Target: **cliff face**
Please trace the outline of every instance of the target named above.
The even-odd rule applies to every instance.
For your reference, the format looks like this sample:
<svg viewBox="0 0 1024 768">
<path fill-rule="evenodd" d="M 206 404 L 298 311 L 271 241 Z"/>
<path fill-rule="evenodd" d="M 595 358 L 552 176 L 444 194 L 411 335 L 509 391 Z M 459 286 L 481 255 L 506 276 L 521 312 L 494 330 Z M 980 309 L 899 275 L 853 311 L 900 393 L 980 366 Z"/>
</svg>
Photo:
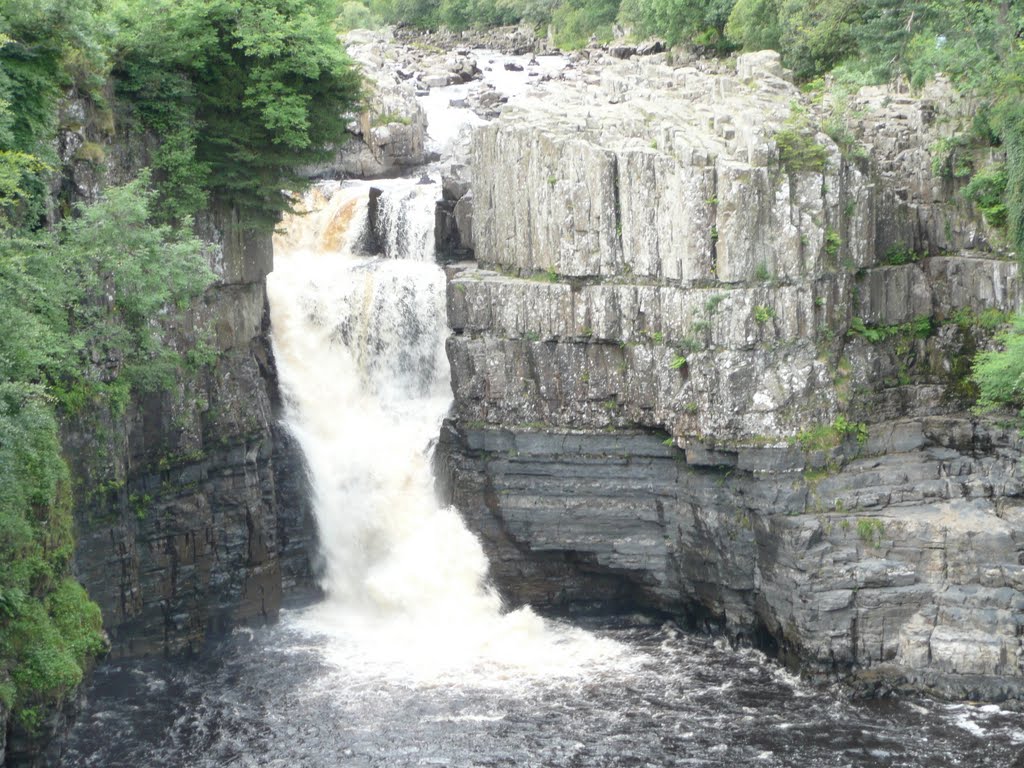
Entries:
<svg viewBox="0 0 1024 768">
<path fill-rule="evenodd" d="M 456 403 L 436 458 L 445 487 L 490 548 L 495 579 L 511 600 L 558 608 L 619 601 L 682 614 L 778 649 L 808 670 L 920 686 L 951 696 L 1001 699 L 1021 696 L 1024 525 L 1018 432 L 972 418 L 965 401 L 968 360 L 991 333 L 987 319 L 1022 306 L 1018 269 L 958 193 L 957 181 L 933 176 L 931 147 L 968 109 L 943 92 L 946 119 L 937 120 L 936 93 L 914 98 L 877 88 L 852 99 L 839 145 L 821 130 L 814 107 L 789 83 L 774 53 L 740 56 L 736 66 L 671 67 L 664 58 L 584 66 L 537 90 L 473 136 L 472 239 L 478 263 L 449 266 L 449 352 Z"/>
<path fill-rule="evenodd" d="M 273 267 L 272 235 L 243 228 L 234 211 L 215 207 L 196 224 L 217 280 L 188 311 L 160 320 L 169 345 L 185 351 L 199 341 L 207 347 L 206 359 L 187 366 L 172 390 L 134 396 L 123 413 L 89 407 L 64 423 L 64 447 L 76 480 L 77 546 L 73 571 L 102 609 L 114 656 L 197 651 L 210 635 L 241 624 L 276 618 L 284 590 L 312 587 L 308 551 L 313 532 L 303 492 L 304 470 L 300 453 L 277 423 L 276 380 L 270 347 L 265 278 Z M 105 185 L 123 182 L 149 163 L 146 137 L 123 133 L 107 143 L 105 167 L 73 160 L 78 145 L 93 138 L 87 128 L 63 131 L 59 144 L 66 159 L 63 185 L 71 201 L 95 199 Z M 117 371 L 117 359 L 94 361 L 102 368 Z"/>
<path fill-rule="evenodd" d="M 207 636 L 239 624 L 276 618 L 284 587 L 309 571 L 305 553 L 295 547 L 305 536 L 300 503 L 277 492 L 283 467 L 301 477 L 303 469 L 294 448 L 277 426 L 272 399 L 276 387 L 268 342 L 264 278 L 272 265 L 271 238 L 240 234 L 236 221 L 212 219 L 209 240 L 219 245 L 211 253 L 219 280 L 173 332 L 186 339 L 199 328 L 210 328 L 214 364 L 189 373 L 175 390 L 144 396 L 132 403 L 122 418 L 92 414 L 67 427 L 65 444 L 69 456 L 74 457 L 85 494 L 76 512 L 79 525 L 75 572 L 102 610 L 115 655 L 199 650 Z"/>
</svg>

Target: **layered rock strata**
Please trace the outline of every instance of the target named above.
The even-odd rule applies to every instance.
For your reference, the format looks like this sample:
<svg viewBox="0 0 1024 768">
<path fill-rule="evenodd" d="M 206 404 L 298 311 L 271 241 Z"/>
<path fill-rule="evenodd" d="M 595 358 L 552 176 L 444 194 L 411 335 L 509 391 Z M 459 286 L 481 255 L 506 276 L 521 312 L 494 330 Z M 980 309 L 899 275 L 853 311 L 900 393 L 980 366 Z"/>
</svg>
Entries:
<svg viewBox="0 0 1024 768">
<path fill-rule="evenodd" d="M 957 122 L 936 120 L 937 100 L 864 90 L 837 146 L 770 51 L 725 64 L 671 65 L 668 56 L 579 67 L 521 99 L 473 136 L 472 241 L 478 263 L 448 266 L 449 352 L 456 403 L 436 457 L 445 487 L 491 551 L 495 579 L 510 600 L 554 608 L 621 603 L 668 611 L 778 649 L 806 670 L 918 686 L 953 697 L 1019 699 L 1024 673 L 1020 638 L 1024 525 L 1017 432 L 971 417 L 966 366 L 1003 313 L 1022 307 L 1018 268 L 949 179 L 933 178 L 930 147 Z"/>
<path fill-rule="evenodd" d="M 64 443 L 82 490 L 76 514 L 79 529 L 74 571 L 101 609 L 115 656 L 198 651 L 209 638 L 240 624 L 273 620 L 279 610 L 283 589 L 310 586 L 308 512 L 299 489 L 304 472 L 300 453 L 277 425 L 273 361 L 269 350 L 264 279 L 272 266 L 271 239 L 242 234 L 230 217 L 210 218 L 206 235 L 218 280 L 196 307 L 166 330 L 175 343 L 185 344 L 207 334 L 213 362 L 187 374 L 175 389 L 134 399 L 124 414 L 86 413 L 66 425 Z"/>
<path fill-rule="evenodd" d="M 199 344 L 208 352 L 202 359 L 193 357 L 170 390 L 135 395 L 123 410 L 90 406 L 64 421 L 63 444 L 75 478 L 77 544 L 73 571 L 101 609 L 114 655 L 170 654 L 198 650 L 211 638 L 229 627 L 276 618 L 284 592 L 315 589 L 310 564 L 313 537 L 300 451 L 278 425 L 277 382 L 270 348 L 265 279 L 273 267 L 272 239 L 244 227 L 233 210 L 215 207 L 196 224 L 216 281 L 188 311 L 162 318 L 164 341 L 183 352 Z M 64 195 L 71 203 L 96 200 L 105 186 L 122 183 L 147 164 L 152 145 L 147 137 L 127 132 L 107 137 L 84 120 L 64 121 L 77 127 L 60 132 Z M 84 141 L 105 146 L 106 162 L 102 168 L 74 159 Z M 116 376 L 121 362 L 115 356 L 95 361 L 99 375 Z M 64 109 L 85 115 L 88 109 L 72 101 Z"/>
</svg>

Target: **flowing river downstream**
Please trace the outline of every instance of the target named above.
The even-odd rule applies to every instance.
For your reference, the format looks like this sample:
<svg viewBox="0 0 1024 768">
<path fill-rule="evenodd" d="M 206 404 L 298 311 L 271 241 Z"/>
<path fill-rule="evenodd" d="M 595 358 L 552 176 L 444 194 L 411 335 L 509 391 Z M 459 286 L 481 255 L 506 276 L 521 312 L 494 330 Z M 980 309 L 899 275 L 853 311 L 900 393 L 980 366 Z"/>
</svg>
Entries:
<svg viewBox="0 0 1024 768">
<path fill-rule="evenodd" d="M 639 618 L 584 627 L 542 619 L 526 608 L 507 613 L 486 579 L 487 563 L 479 544 L 454 509 L 437 504 L 430 469 L 430 450 L 451 399 L 445 340 L 445 276 L 433 259 L 433 206 L 440 188 L 432 169 L 417 169 L 411 178 L 379 182 L 382 255 L 366 252 L 368 183 L 321 183 L 310 192 L 275 241 L 275 270 L 268 281 L 275 351 L 290 429 L 302 446 L 310 471 L 324 567 L 324 599 L 314 606 L 284 612 L 278 626 L 233 632 L 209 657 L 187 662 L 158 660 L 111 662 L 97 671 L 62 764 L 66 766 L 690 766 L 1009 766 L 1024 746 L 1021 716 L 993 707 L 914 700 L 851 702 L 844 688 L 821 689 L 805 684 L 755 650 L 735 650 L 711 638 L 686 635 L 671 624 Z M 434 119 L 452 94 L 436 88 L 426 107 Z"/>
</svg>

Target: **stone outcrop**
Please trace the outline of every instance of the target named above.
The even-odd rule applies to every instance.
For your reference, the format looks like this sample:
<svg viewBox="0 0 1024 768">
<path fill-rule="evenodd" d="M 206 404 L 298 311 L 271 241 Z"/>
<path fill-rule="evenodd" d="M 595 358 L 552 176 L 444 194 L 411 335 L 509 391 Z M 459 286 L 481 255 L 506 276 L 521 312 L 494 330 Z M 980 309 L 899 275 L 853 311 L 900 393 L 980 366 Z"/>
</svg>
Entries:
<svg viewBox="0 0 1024 768">
<path fill-rule="evenodd" d="M 1024 521 L 1018 434 L 970 415 L 969 360 L 1004 314 L 1023 306 L 1018 265 L 960 195 L 956 179 L 934 178 L 930 146 L 954 130 L 963 106 L 952 106 L 949 121 L 935 119 L 943 91 L 916 97 L 865 89 L 836 143 L 770 51 L 740 56 L 734 67 L 713 63 L 673 66 L 665 54 L 624 61 L 600 53 L 505 108 L 500 118 L 473 134 L 471 240 L 477 262 L 448 265 L 449 354 L 456 403 L 435 458 L 444 487 L 490 550 L 494 578 L 508 599 L 558 610 L 634 604 L 683 616 L 771 648 L 812 674 L 854 676 L 871 685 L 907 685 L 958 698 L 1020 699 L 1024 680 L 1021 615 Z"/>
<path fill-rule="evenodd" d="M 187 312 L 164 319 L 163 332 L 168 345 L 184 350 L 201 341 L 209 354 L 185 370 L 171 390 L 135 394 L 122 412 L 91 407 L 67 418 L 62 428 L 65 451 L 75 478 L 77 541 L 73 571 L 101 608 L 114 655 L 170 654 L 201 649 L 209 638 L 233 626 L 275 618 L 284 592 L 314 589 L 308 545 L 312 536 L 301 454 L 278 423 L 279 402 L 269 336 L 265 278 L 274 266 L 271 238 L 244 229 L 231 209 L 214 208 L 196 223 L 216 280 Z M 72 101 L 65 105 L 59 142 L 62 158 L 61 196 L 71 203 L 96 200 L 106 185 L 124 183 L 147 164 L 152 145 L 146 137 L 122 130 L 114 135 L 97 129 L 97 121 L 88 119 L 90 105 Z M 104 166 L 78 159 L 85 145 L 103 147 Z M 120 361 L 112 358 L 96 364 L 115 376 Z"/>
<path fill-rule="evenodd" d="M 165 329 L 173 344 L 188 344 L 207 334 L 214 362 L 187 374 L 174 390 L 136 397 L 123 414 L 87 412 L 65 424 L 65 447 L 81 489 L 76 515 L 79 530 L 74 571 L 102 610 L 114 655 L 169 654 L 199 650 L 209 638 L 237 625 L 274 619 L 279 609 L 284 582 L 293 588 L 309 582 L 308 554 L 300 544 L 310 538 L 302 495 L 281 494 L 279 483 L 297 492 L 304 471 L 297 449 L 276 425 L 276 383 L 267 335 L 265 277 L 272 267 L 271 238 L 241 233 L 238 223 L 224 213 L 210 216 L 201 228 L 218 280 L 192 310 Z"/>
</svg>

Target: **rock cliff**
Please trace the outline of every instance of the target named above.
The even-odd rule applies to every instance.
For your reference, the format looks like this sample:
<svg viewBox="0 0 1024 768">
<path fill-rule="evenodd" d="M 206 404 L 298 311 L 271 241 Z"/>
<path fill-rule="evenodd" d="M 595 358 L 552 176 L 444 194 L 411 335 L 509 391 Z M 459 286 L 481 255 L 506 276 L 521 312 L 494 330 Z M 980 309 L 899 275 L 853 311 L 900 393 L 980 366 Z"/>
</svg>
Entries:
<svg viewBox="0 0 1024 768">
<path fill-rule="evenodd" d="M 307 545 L 313 535 L 302 491 L 304 473 L 301 455 L 277 424 L 276 379 L 270 350 L 265 278 L 274 266 L 271 236 L 245 228 L 233 210 L 214 207 L 196 225 L 217 280 L 187 312 L 163 319 L 163 334 L 172 346 L 187 350 L 198 342 L 207 352 L 184 369 L 174 389 L 134 396 L 123 413 L 90 407 L 67 419 L 63 427 L 65 453 L 75 475 L 77 538 L 74 572 L 102 611 L 114 656 L 197 651 L 210 637 L 233 626 L 276 618 L 284 590 L 312 588 Z M 92 135 L 89 121 L 82 119 L 60 134 L 64 173 L 60 183 L 69 202 L 94 200 L 106 185 L 122 183 L 148 164 L 149 143 L 146 137 L 122 130 L 116 137 Z M 103 166 L 75 160 L 77 146 L 89 141 L 106 146 Z M 118 360 L 96 360 L 97 365 L 116 373 Z M 73 101 L 65 109 L 84 111 Z"/>
<path fill-rule="evenodd" d="M 970 111 L 939 84 L 919 97 L 884 89 L 863 89 L 826 133 L 818 107 L 792 85 L 774 53 L 761 51 L 728 64 L 673 64 L 669 56 L 584 62 L 524 97 L 474 134 L 471 157 L 472 242 L 477 262 L 448 266 L 449 346 L 455 405 L 436 456 L 443 487 L 481 536 L 491 555 L 493 576 L 509 600 L 558 609 L 625 604 L 663 610 L 772 648 L 810 673 L 856 675 L 872 685 L 907 685 L 954 697 L 1019 700 L 1024 682 L 1020 612 L 1024 599 L 1024 503 L 1018 462 L 1023 444 L 1016 430 L 971 417 L 969 359 L 1007 312 L 1023 305 L 1018 266 L 959 193 L 957 180 L 934 176 L 932 147 Z"/>
</svg>

